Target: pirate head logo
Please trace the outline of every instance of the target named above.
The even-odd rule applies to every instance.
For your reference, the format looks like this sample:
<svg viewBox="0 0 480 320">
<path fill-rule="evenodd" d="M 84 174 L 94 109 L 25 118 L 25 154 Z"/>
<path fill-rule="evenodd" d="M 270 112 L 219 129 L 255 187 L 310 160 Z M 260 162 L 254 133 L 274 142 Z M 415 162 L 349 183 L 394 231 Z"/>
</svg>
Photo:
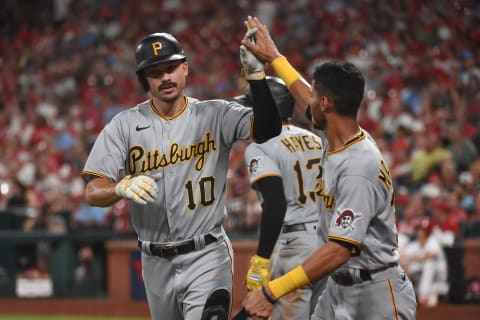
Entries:
<svg viewBox="0 0 480 320">
<path fill-rule="evenodd" d="M 356 213 L 352 210 L 350 209 L 346 209 L 338 215 L 335 224 L 336 227 L 344 230 L 348 229 L 353 230 L 354 228 L 354 222 L 362 217 L 362 213 Z"/>
<path fill-rule="evenodd" d="M 256 174 L 257 171 L 260 167 L 260 163 L 261 157 L 257 157 L 259 158 L 253 158 L 251 159 L 249 164 L 248 167 L 250 174 L 252 175 Z"/>
</svg>

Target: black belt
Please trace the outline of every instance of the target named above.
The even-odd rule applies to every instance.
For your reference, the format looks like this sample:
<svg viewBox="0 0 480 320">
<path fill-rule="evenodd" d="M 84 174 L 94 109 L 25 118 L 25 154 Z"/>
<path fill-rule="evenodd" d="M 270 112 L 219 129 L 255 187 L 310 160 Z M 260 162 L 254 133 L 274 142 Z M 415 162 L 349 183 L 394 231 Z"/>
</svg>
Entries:
<svg viewBox="0 0 480 320">
<path fill-rule="evenodd" d="M 350 286 L 356 283 L 359 283 L 358 280 L 353 279 L 353 278 L 349 273 L 348 271 L 338 271 L 340 272 L 335 272 L 331 274 L 331 278 L 338 284 L 344 286 Z M 370 272 L 366 270 L 359 270 L 359 275 L 361 280 L 363 281 L 367 281 L 372 280 Z"/>
<path fill-rule="evenodd" d="M 382 268 L 370 271 L 366 270 L 358 270 L 360 279 L 354 279 L 351 275 L 348 270 L 337 271 L 332 273 L 330 276 L 337 284 L 344 286 L 349 286 L 360 283 L 364 281 L 372 281 L 372 274 L 385 270 L 389 268 L 397 265 L 396 263 L 392 263 Z"/>
<path fill-rule="evenodd" d="M 283 226 L 282 231 L 284 233 L 296 232 L 301 231 L 306 231 L 307 229 L 306 225 L 307 223 L 296 223 L 298 224 L 287 225 Z M 314 229 L 316 229 L 316 226 L 314 226 Z M 308 223 L 312 223 L 313 222 L 308 222 Z"/>
<path fill-rule="evenodd" d="M 150 251 L 152 255 L 158 256 L 164 258 L 170 259 L 182 254 L 185 254 L 196 250 L 195 242 L 193 239 L 182 243 L 178 245 L 168 245 L 164 244 L 150 243 Z M 208 234 L 204 236 L 205 246 L 214 242 L 217 240 L 214 236 Z M 138 239 L 138 247 L 142 250 L 142 241 Z"/>
</svg>

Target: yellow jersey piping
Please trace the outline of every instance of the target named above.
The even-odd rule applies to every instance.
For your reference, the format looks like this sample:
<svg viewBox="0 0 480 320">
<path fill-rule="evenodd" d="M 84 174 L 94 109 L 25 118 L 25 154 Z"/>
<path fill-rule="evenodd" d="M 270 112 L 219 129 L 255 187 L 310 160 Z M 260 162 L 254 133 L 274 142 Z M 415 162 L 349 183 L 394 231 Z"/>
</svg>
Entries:
<svg viewBox="0 0 480 320">
<path fill-rule="evenodd" d="M 367 135 L 363 129 L 360 129 L 361 133 L 357 136 L 352 139 L 346 143 L 340 148 L 336 150 L 327 152 L 327 155 L 330 155 L 342 152 L 343 151 L 353 145 L 365 139 Z"/>
<path fill-rule="evenodd" d="M 152 111 L 153 112 L 160 117 L 165 120 L 170 121 L 175 119 L 182 115 L 186 109 L 188 104 L 188 99 L 185 95 L 184 98 L 185 101 L 184 104 L 180 111 L 175 115 L 172 117 L 167 117 L 163 115 L 160 114 L 156 109 L 153 103 L 153 99 L 150 99 L 150 100 L 149 104 Z"/>
</svg>

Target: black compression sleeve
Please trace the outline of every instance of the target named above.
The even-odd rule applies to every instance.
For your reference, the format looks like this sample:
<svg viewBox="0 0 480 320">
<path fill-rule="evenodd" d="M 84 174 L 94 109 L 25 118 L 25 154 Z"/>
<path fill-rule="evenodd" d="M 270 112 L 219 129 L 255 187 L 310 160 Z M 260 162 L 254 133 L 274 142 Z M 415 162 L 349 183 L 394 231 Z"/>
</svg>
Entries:
<svg viewBox="0 0 480 320">
<path fill-rule="evenodd" d="M 254 117 L 253 130 L 253 137 L 257 143 L 262 143 L 280 134 L 282 125 L 279 113 L 265 78 L 260 80 L 249 80 L 250 89 L 252 94 L 252 100 Z"/>
<path fill-rule="evenodd" d="M 261 220 L 259 240 L 257 251 L 257 255 L 265 258 L 269 258 L 273 250 L 274 246 L 282 227 L 287 205 L 283 187 L 282 179 L 279 177 L 272 177 L 274 176 L 261 179 L 255 183 L 254 188 L 261 193 L 263 199 L 262 208 L 263 208 Z"/>
</svg>

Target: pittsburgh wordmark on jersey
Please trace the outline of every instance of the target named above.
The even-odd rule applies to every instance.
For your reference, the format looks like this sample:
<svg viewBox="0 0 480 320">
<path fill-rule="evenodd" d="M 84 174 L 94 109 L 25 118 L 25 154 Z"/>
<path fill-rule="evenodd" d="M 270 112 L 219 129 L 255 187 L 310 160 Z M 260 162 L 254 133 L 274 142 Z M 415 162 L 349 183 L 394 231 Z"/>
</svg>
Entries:
<svg viewBox="0 0 480 320">
<path fill-rule="evenodd" d="M 217 150 L 217 145 L 215 140 L 211 136 L 210 132 L 207 132 L 204 139 L 196 143 L 182 147 L 176 142 L 172 143 L 167 153 L 162 154 L 158 148 L 150 151 L 146 151 L 143 146 L 137 145 L 130 147 L 128 155 L 129 161 L 129 169 L 131 174 L 136 173 L 144 173 L 177 164 L 179 162 L 187 162 L 196 159 L 195 165 L 195 169 L 199 171 L 203 169 L 205 163 L 205 159 L 208 154 Z"/>
</svg>

